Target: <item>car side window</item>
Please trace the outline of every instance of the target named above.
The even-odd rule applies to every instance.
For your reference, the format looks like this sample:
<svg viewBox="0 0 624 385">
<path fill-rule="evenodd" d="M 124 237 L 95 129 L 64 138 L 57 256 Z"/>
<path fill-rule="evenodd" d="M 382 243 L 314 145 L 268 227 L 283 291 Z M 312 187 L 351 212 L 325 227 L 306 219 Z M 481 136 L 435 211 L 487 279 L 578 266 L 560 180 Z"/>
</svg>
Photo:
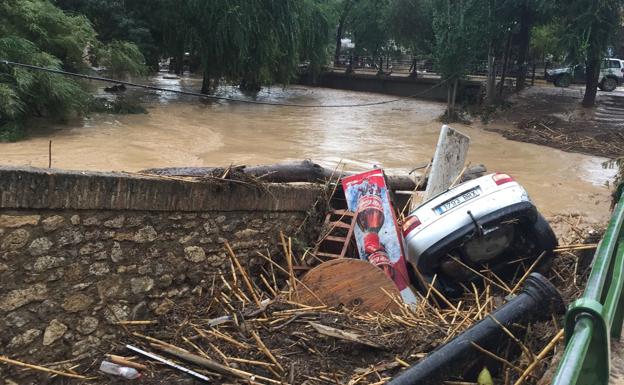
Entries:
<svg viewBox="0 0 624 385">
<path fill-rule="evenodd" d="M 609 68 L 621 68 L 621 65 L 619 61 L 617 60 L 610 60 L 609 63 Z"/>
</svg>

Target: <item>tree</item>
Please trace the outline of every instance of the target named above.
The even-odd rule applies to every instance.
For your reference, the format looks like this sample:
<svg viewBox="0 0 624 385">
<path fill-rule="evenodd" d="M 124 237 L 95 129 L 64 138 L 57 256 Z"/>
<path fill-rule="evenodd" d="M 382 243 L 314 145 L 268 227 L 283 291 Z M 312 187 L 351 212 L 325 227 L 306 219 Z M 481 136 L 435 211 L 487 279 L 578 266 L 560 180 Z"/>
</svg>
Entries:
<svg viewBox="0 0 624 385">
<path fill-rule="evenodd" d="M 558 19 L 546 24 L 534 26 L 531 32 L 530 53 L 535 58 L 541 58 L 542 62 L 545 62 L 547 56 L 552 56 L 557 62 L 566 54 L 561 42 L 561 37 L 565 32 L 563 31 L 559 20 Z"/>
<path fill-rule="evenodd" d="M 390 0 L 386 12 L 384 21 L 388 26 L 388 31 L 390 35 L 397 43 L 406 48 L 414 55 L 421 53 L 427 55 L 432 53 L 434 44 L 433 19 L 433 7 L 432 0 Z"/>
<path fill-rule="evenodd" d="M 328 51 L 331 26 L 330 18 L 331 12 L 331 6 L 326 3 L 319 2 L 315 0 L 304 0 L 304 6 L 302 7 L 300 20 L 299 57 L 299 62 L 308 62 L 308 72 L 314 77 L 321 73 L 323 66 L 328 62 Z"/>
<path fill-rule="evenodd" d="M 483 49 L 481 41 L 483 34 L 484 17 L 480 0 L 461 0 L 457 1 L 445 0 L 433 0 L 433 28 L 435 35 L 435 47 L 434 51 L 436 66 L 447 87 L 447 104 L 446 119 L 451 120 L 456 119 L 455 104 L 458 83 L 461 78 L 465 77 L 468 69 L 472 67 L 477 58 L 483 55 Z"/>
<path fill-rule="evenodd" d="M 563 39 L 569 50 L 570 58 L 577 62 L 586 62 L 586 86 L 582 104 L 586 107 L 594 106 L 597 90 L 601 62 L 620 25 L 621 17 L 621 11 L 624 1 L 620 0 L 574 0 L 560 5 L 566 11 L 562 18 L 565 34 Z"/>
<path fill-rule="evenodd" d="M 341 50 L 342 41 L 347 23 L 349 17 L 354 5 L 358 0 L 343 0 L 335 3 L 335 8 L 338 15 L 337 22 L 336 32 L 335 37 L 335 41 L 334 64 L 338 63 Z"/>
<path fill-rule="evenodd" d="M 95 32 L 86 18 L 80 15 L 73 16 L 65 13 L 47 0 L 4 0 L 0 6 L 0 59 L 29 64 L 49 68 L 74 71 L 87 70 L 90 65 L 90 51 L 98 51 L 98 55 L 104 60 L 111 59 L 115 63 L 133 66 L 127 70 L 140 67 L 140 63 L 130 63 L 132 57 L 119 58 L 120 46 L 103 46 L 97 41 Z M 81 83 L 66 76 L 24 69 L 7 65 L 0 65 L 0 140 L 16 140 L 23 134 L 22 128 L 27 118 L 35 116 L 40 117 L 63 118 L 84 112 L 89 104 L 90 96 L 82 87 Z M 123 43 L 123 50 L 127 54 L 137 48 Z"/>
<path fill-rule="evenodd" d="M 127 41 L 136 44 L 142 54 L 146 59 L 147 65 L 154 71 L 158 71 L 158 60 L 162 53 L 163 30 L 164 20 L 175 17 L 175 13 L 167 14 L 163 11 L 175 11 L 180 8 L 166 8 L 167 0 L 142 0 L 122 1 L 100 0 L 56 0 L 57 5 L 64 10 L 82 15 L 91 21 L 100 41 L 107 44 L 117 41 Z"/>
<path fill-rule="evenodd" d="M 261 85 L 277 82 L 286 83 L 295 75 L 299 64 L 299 59 L 303 57 L 314 62 L 312 67 L 320 68 L 319 59 L 324 59 L 328 42 L 329 25 L 320 10 L 318 1 L 310 0 L 228 0 L 216 1 L 188 0 L 190 19 L 186 21 L 192 28 L 192 39 L 196 44 L 203 71 L 202 92 L 208 93 L 223 79 L 227 81 L 238 82 L 242 89 L 258 90 Z"/>
<path fill-rule="evenodd" d="M 390 0 L 359 0 L 355 5 L 352 10 L 350 30 L 355 44 L 355 52 L 359 55 L 366 55 L 374 57 L 388 52 L 389 47 L 389 39 L 388 26 L 385 21 L 384 17 Z"/>
<path fill-rule="evenodd" d="M 128 74 L 139 75 L 145 73 L 145 68 L 144 64 L 145 60 L 139 48 L 133 43 L 115 40 L 109 44 L 104 46 L 99 49 L 98 55 L 100 59 L 100 63 L 106 66 L 111 74 L 116 78 L 121 78 Z"/>
</svg>

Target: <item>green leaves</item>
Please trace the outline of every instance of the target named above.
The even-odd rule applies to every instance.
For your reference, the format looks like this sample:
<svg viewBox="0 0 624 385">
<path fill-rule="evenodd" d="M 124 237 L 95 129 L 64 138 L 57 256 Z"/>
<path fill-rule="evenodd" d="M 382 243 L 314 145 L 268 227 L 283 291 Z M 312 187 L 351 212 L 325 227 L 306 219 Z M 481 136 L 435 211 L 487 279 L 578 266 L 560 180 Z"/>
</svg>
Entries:
<svg viewBox="0 0 624 385">
<path fill-rule="evenodd" d="M 483 12 L 483 8 L 480 0 L 461 0 L 457 1 L 445 0 L 433 0 L 433 28 L 435 35 L 435 45 L 434 54 L 438 70 L 441 74 L 443 79 L 457 79 L 463 77 L 472 64 L 476 61 L 483 49 L 482 37 L 485 31 L 481 28 L 487 24 L 487 13 Z"/>
<path fill-rule="evenodd" d="M 427 55 L 431 53 L 433 49 L 434 39 L 433 26 L 432 22 L 433 16 L 432 0 L 390 0 L 388 8 L 386 12 L 385 21 L 389 27 L 389 31 L 392 37 L 399 43 L 404 46 L 409 48 L 414 55 L 420 53 Z"/>
<path fill-rule="evenodd" d="M 477 383 L 479 385 L 494 385 L 493 380 L 491 375 L 487 367 L 484 367 L 481 371 L 478 376 Z"/>
<path fill-rule="evenodd" d="M 145 58 L 137 46 L 133 43 L 115 40 L 98 51 L 98 55 L 101 64 L 107 67 L 109 71 L 115 78 L 119 78 L 125 75 L 142 75 L 146 73 Z"/>
<path fill-rule="evenodd" d="M 181 16 L 186 18 L 184 22 L 191 37 L 191 45 L 197 49 L 204 71 L 204 76 L 217 81 L 223 79 L 241 83 L 245 88 L 256 89 L 262 85 L 276 83 L 287 83 L 295 74 L 300 60 L 309 61 L 312 68 L 319 70 L 326 57 L 329 38 L 329 23 L 319 0 L 223 0 L 217 1 L 186 0 L 179 2 L 177 6 L 188 9 Z"/>
<path fill-rule="evenodd" d="M 5 32 L 0 35 L 9 36 L 19 36 L 31 42 L 41 50 L 46 52 L 61 60 L 68 69 L 84 69 L 86 64 L 83 58 L 85 48 L 92 44 L 96 41 L 95 32 L 87 18 L 81 15 L 72 16 L 66 14 L 47 0 L 6 0 L 0 3 L 0 18 Z"/>
<path fill-rule="evenodd" d="M 20 116 L 24 111 L 25 107 L 16 90 L 16 89 L 8 85 L 9 84 L 0 83 L 0 121 L 4 121 L 13 120 Z"/>
<path fill-rule="evenodd" d="M 77 81 L 70 78 L 54 74 L 42 72 L 35 72 L 28 70 L 4 65 L 0 65 L 0 126 L 12 122 L 20 122 L 30 116 L 51 116 L 62 117 L 83 111 L 88 95 Z M 61 68 L 61 62 L 53 56 L 41 51 L 32 43 L 22 38 L 16 37 L 5 37 L 0 39 L 0 58 L 56 69 Z M 18 125 L 12 125 L 13 132 L 17 129 Z"/>
<path fill-rule="evenodd" d="M 47 0 L 5 0 L 0 3 L 0 58 L 27 64 L 56 69 L 85 70 L 90 66 L 88 52 L 99 45 L 95 32 L 86 17 L 81 15 L 69 15 L 60 10 Z M 0 140 L 15 140 L 21 137 L 21 128 L 27 118 L 34 116 L 43 116 L 58 119 L 83 113 L 87 108 L 89 96 L 80 83 L 72 78 L 45 72 L 39 72 L 0 64 Z M 127 73 L 137 74 L 143 72 L 143 57 L 135 45 L 123 42 L 113 42 L 103 50 L 105 59 L 116 74 Z"/>
</svg>

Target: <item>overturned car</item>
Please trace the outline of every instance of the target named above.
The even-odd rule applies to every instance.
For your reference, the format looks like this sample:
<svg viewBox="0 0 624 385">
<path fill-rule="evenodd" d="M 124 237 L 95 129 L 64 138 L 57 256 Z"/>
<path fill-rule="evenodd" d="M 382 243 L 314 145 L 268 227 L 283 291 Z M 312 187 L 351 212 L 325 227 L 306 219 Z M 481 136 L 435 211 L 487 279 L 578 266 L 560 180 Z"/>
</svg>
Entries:
<svg viewBox="0 0 624 385">
<path fill-rule="evenodd" d="M 435 276 L 436 285 L 450 295 L 460 292 L 461 285 L 479 279 L 480 271 L 487 267 L 495 274 L 513 275 L 520 263 L 530 263 L 545 252 L 539 264 L 544 265 L 552 258 L 552 251 L 557 245 L 557 240 L 551 228 L 532 202 L 526 190 L 509 175 L 501 173 L 494 173 L 458 185 L 425 202 L 410 213 L 403 223 L 403 234 L 405 239 L 407 259 L 418 271 L 426 281 L 432 282 Z M 419 282 L 414 276 L 412 283 Z"/>
</svg>

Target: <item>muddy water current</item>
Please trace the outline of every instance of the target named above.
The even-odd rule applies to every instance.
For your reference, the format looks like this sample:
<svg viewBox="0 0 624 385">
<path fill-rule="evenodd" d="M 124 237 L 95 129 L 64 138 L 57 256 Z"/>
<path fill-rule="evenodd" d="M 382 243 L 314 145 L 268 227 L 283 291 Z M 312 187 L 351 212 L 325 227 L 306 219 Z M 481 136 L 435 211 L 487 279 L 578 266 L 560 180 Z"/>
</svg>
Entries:
<svg viewBox="0 0 624 385">
<path fill-rule="evenodd" d="M 433 154 L 441 124 L 436 119 L 445 109 L 441 103 L 403 99 L 394 103 L 358 108 L 301 108 L 246 104 L 223 101 L 201 101 L 194 97 L 171 94 L 128 91 L 127 98 L 140 98 L 148 108 L 149 114 L 129 115 L 97 114 L 65 125 L 35 124 L 29 129 L 29 138 L 16 143 L 0 143 L 0 164 L 48 167 L 48 141 L 52 140 L 53 167 L 71 169 L 134 171 L 152 167 L 187 166 L 226 166 L 230 164 L 261 164 L 309 158 L 327 167 L 336 167 L 341 161 L 349 170 L 363 170 L 379 164 L 390 173 L 403 173 L 429 160 Z M 609 192 L 603 185 L 613 175 L 613 171 L 601 168 L 602 158 L 564 152 L 546 147 L 507 140 L 497 134 L 486 132 L 476 125 L 454 125 L 472 138 L 469 159 L 473 164 L 484 163 L 489 170 L 509 172 L 526 187 L 540 209 L 547 215 L 559 213 L 581 213 L 593 220 L 605 220 L 608 216 Z M 384 95 L 295 86 L 265 90 L 254 98 L 264 101 L 305 104 L 341 104 L 364 103 L 392 99 Z M 197 78 L 165 79 L 159 76 L 149 80 L 150 84 L 177 89 L 196 90 L 199 85 Z M 221 91 L 224 95 L 247 98 L 228 88 Z"/>
</svg>

